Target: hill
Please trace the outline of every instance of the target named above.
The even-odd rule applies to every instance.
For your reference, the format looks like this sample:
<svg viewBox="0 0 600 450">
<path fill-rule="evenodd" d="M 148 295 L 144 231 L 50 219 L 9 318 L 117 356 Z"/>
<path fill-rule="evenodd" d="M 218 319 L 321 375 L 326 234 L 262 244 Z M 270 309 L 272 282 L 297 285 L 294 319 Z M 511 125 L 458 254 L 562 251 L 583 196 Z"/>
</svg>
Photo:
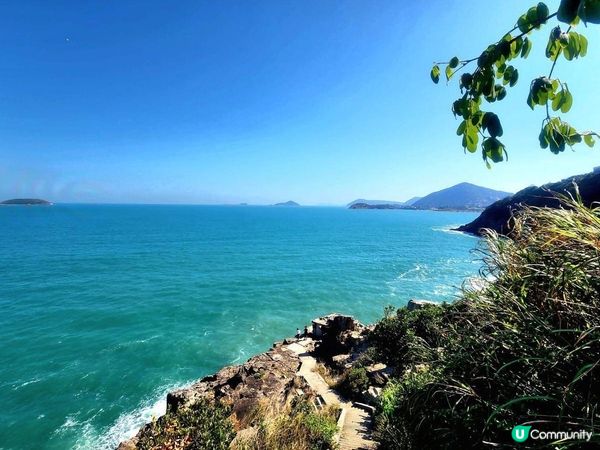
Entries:
<svg viewBox="0 0 600 450">
<path fill-rule="evenodd" d="M 418 197 L 416 196 L 409 199 L 404 202 L 404 205 L 409 206 L 411 206 L 415 203 L 423 198 L 424 197 Z"/>
<path fill-rule="evenodd" d="M 438 191 L 432 193 L 418 200 L 411 205 L 418 209 L 455 209 L 462 210 L 483 209 L 496 201 L 511 195 L 511 193 L 491 189 L 479 186 L 469 183 L 464 182 L 454 186 Z"/>
<path fill-rule="evenodd" d="M 555 208 L 559 206 L 559 202 L 556 197 L 556 193 L 563 194 L 575 194 L 574 182 L 578 187 L 579 193 L 585 205 L 590 205 L 594 202 L 600 201 L 600 170 L 596 169 L 591 173 L 573 176 L 557 182 L 549 183 L 539 187 L 535 186 L 528 187 L 507 198 L 497 201 L 486 208 L 474 221 L 460 227 L 456 230 L 479 235 L 482 228 L 488 228 L 505 235 L 511 231 L 510 219 L 513 213 L 521 209 L 523 205 Z"/>
<path fill-rule="evenodd" d="M 48 201 L 40 199 L 18 198 L 16 199 L 11 199 L 0 202 L 0 205 L 52 205 L 52 203 Z"/>
</svg>

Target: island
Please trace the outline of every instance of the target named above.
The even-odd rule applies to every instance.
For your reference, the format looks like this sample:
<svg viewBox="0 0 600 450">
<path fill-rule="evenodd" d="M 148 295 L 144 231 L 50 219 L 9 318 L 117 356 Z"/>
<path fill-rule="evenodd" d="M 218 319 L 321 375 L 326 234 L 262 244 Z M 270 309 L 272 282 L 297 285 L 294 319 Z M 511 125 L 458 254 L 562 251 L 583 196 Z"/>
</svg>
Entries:
<svg viewBox="0 0 600 450">
<path fill-rule="evenodd" d="M 0 205 L 23 205 L 27 206 L 38 205 L 51 205 L 54 204 L 46 200 L 39 199 L 23 198 L 17 198 L 15 199 L 11 199 L 0 202 Z"/>
<path fill-rule="evenodd" d="M 272 206 L 281 206 L 292 207 L 296 207 L 301 206 L 301 205 L 294 201 L 290 200 L 286 202 L 277 203 Z"/>
</svg>

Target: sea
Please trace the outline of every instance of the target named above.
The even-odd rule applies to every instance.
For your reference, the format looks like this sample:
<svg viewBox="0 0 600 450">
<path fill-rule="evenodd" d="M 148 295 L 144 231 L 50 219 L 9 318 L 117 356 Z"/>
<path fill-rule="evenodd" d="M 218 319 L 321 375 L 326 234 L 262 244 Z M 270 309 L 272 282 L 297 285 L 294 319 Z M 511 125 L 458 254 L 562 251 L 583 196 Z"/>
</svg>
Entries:
<svg viewBox="0 0 600 450">
<path fill-rule="evenodd" d="M 475 219 L 476 213 L 396 210 L 352 210 L 340 207 L 310 207 L 58 204 L 51 206 L 0 206 L 0 450 L 53 449 L 114 449 L 120 441 L 134 435 L 140 426 L 165 412 L 165 394 L 230 364 L 239 364 L 297 330 L 318 316 L 334 312 L 350 314 L 367 324 L 381 317 L 386 306 L 402 307 L 412 298 L 451 302 L 456 299 L 462 284 L 477 276 L 482 263 L 476 250 L 481 244 L 478 238 L 451 231 L 452 227 Z"/>
</svg>

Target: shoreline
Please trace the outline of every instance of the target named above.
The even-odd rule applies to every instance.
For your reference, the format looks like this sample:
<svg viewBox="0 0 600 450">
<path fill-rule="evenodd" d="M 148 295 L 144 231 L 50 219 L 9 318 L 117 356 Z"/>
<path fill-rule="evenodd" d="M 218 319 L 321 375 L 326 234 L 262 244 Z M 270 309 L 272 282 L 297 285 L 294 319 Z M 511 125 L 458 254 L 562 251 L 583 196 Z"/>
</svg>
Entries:
<svg viewBox="0 0 600 450">
<path fill-rule="evenodd" d="M 359 415 L 363 421 L 370 421 L 375 406 L 364 403 L 350 401 L 332 389 L 318 372 L 322 366 L 327 370 L 337 367 L 349 367 L 366 349 L 366 334 L 374 325 L 363 325 L 352 317 L 335 313 L 314 319 L 307 336 L 288 338 L 274 342 L 269 350 L 255 355 L 242 364 L 225 366 L 215 373 L 204 377 L 184 387 L 168 392 L 166 396 L 166 414 L 154 419 L 140 427 L 135 435 L 119 443 L 116 450 L 135 450 L 140 440 L 154 428 L 167 415 L 177 414 L 207 398 L 210 402 L 226 402 L 232 406 L 232 415 L 237 423 L 243 423 L 258 405 L 266 401 L 280 405 L 286 405 L 295 398 L 301 397 L 312 401 L 316 408 L 326 405 L 339 407 L 337 441 L 358 439 L 369 448 L 372 440 L 370 427 L 367 433 L 357 432 L 354 421 Z M 387 380 L 387 367 L 378 367 L 373 371 L 381 379 Z M 237 429 L 237 435 L 243 435 L 246 428 Z M 417 301 L 412 307 L 420 307 Z"/>
</svg>

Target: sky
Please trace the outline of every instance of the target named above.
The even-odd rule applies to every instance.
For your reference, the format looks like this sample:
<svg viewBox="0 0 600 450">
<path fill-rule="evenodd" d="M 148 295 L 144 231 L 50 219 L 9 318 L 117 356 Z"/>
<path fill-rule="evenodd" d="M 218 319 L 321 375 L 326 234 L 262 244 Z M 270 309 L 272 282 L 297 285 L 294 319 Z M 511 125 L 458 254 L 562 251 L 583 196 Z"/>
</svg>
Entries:
<svg viewBox="0 0 600 450">
<path fill-rule="evenodd" d="M 521 78 L 503 102 L 490 105 L 503 122 L 509 160 L 487 170 L 479 154 L 465 154 L 455 131 L 459 123 L 449 109 L 460 93 L 456 83 L 434 85 L 428 76 L 433 62 L 475 56 L 509 30 L 530 3 L 514 0 L 493 3 L 493 12 L 480 0 L 433 0 L 425 2 L 355 0 L 167 1 L 18 1 L 0 0 L 0 198 L 37 197 L 59 202 L 142 203 L 272 203 L 291 199 L 303 204 L 338 205 L 360 198 L 406 200 L 465 181 L 508 192 L 590 171 L 600 163 L 600 143 L 592 150 L 582 144 L 557 156 L 539 147 L 537 137 L 545 112 L 539 107 L 533 112 L 525 105 L 530 80 L 549 72 L 550 64 L 543 54 L 550 26 L 534 35 L 530 59 L 515 61 Z M 589 38 L 588 56 L 577 61 L 558 61 L 555 75 L 568 83 L 575 102 L 566 118 L 580 130 L 600 129 L 600 90 L 596 85 L 600 67 L 600 26 L 579 30 Z M 553 11 L 559 1 L 547 1 Z"/>
</svg>

